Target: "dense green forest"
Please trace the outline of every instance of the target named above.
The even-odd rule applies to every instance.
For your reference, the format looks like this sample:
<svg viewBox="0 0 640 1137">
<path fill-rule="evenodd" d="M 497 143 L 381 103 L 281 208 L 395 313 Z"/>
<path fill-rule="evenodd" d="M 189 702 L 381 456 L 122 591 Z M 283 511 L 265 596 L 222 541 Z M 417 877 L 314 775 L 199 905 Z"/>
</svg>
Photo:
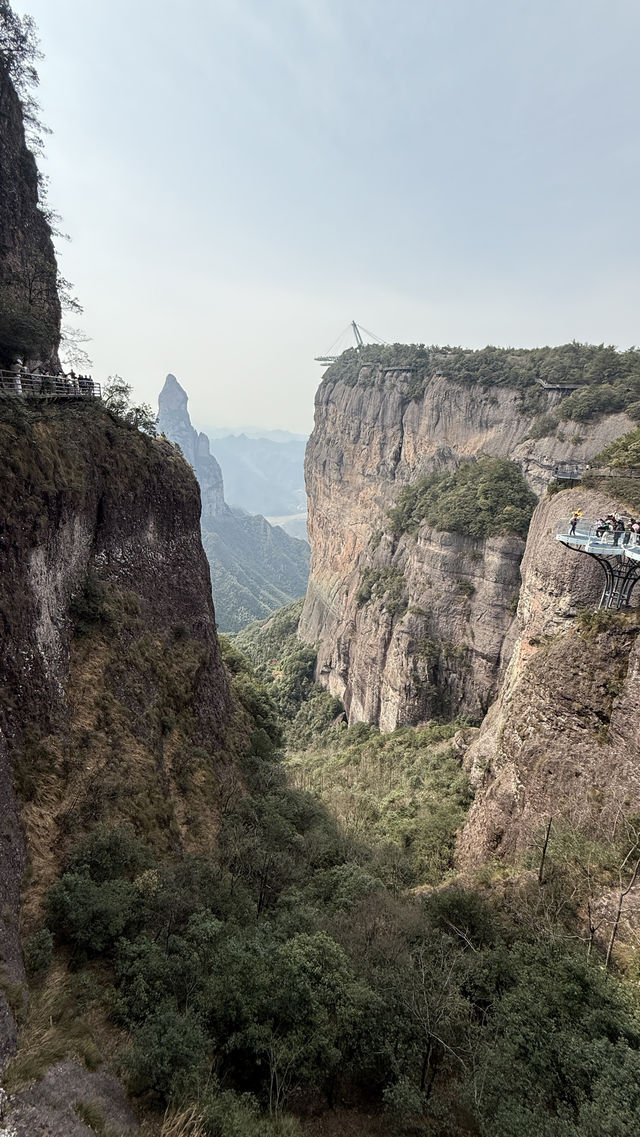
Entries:
<svg viewBox="0 0 640 1137">
<path fill-rule="evenodd" d="M 539 874 L 543 838 L 519 866 L 488 866 L 461 887 L 453 867 L 453 841 L 470 801 L 470 791 L 452 740 L 460 724 L 398 730 L 387 736 L 362 723 L 348 728 L 329 695 L 313 685 L 312 651 L 294 636 L 300 607 L 294 604 L 263 623 L 253 625 L 238 636 L 268 692 L 285 715 L 285 765 L 295 786 L 325 805 L 345 843 L 343 865 L 334 867 L 332 904 L 341 906 L 342 920 L 325 927 L 347 952 L 360 977 L 366 976 L 371 1000 L 385 995 L 376 1017 L 396 1053 L 410 1054 L 396 1033 L 399 1015 L 422 1023 L 423 1050 L 414 1035 L 414 1059 L 400 1070 L 387 1052 L 382 1064 L 398 1072 L 394 1080 L 376 1087 L 362 1067 L 355 1079 L 384 1104 L 391 1132 L 522 1137 L 540 1133 L 561 1137 L 632 1135 L 639 1105 L 640 1036 L 634 964 L 625 978 L 610 974 L 577 916 L 594 879 L 612 884 L 637 835 L 632 822 L 619 834 L 618 845 L 590 842 L 572 829 L 553 828 L 543 871 Z M 312 733 L 300 731 L 301 716 L 316 699 Z M 352 1103 L 362 1099 L 344 1082 L 341 1090 Z M 585 880 L 585 862 L 594 878 Z M 366 912 L 367 930 L 358 927 Z"/>
<path fill-rule="evenodd" d="M 477 538 L 513 534 L 525 538 L 537 499 L 529 488 L 517 464 L 507 459 L 485 457 L 473 462 L 463 463 L 453 472 L 434 473 L 420 479 L 401 489 L 396 506 L 389 511 L 388 518 L 392 531 L 398 535 L 406 532 L 415 535 L 421 523 L 425 522 L 438 529 L 451 531 Z"/>
<path fill-rule="evenodd" d="M 640 419 L 640 352 L 635 347 L 621 352 L 612 346 L 574 343 L 530 349 L 502 348 L 491 346 L 476 350 L 448 346 L 442 347 L 418 344 L 368 345 L 346 350 L 325 372 L 323 385 L 341 381 L 351 386 L 393 384 L 401 371 L 412 372 L 406 393 L 412 398 L 420 397 L 429 381 L 437 375 L 463 385 L 477 385 L 486 390 L 493 387 L 513 388 L 521 394 L 522 410 L 535 415 L 541 408 L 542 384 L 578 384 L 580 389 L 567 395 L 552 416 L 555 426 L 561 420 L 586 421 L 602 414 L 626 411 L 633 419 Z"/>
<path fill-rule="evenodd" d="M 202 541 L 210 566 L 217 624 L 221 631 L 231 634 L 237 632 L 251 621 L 264 617 L 306 593 L 310 552 L 306 541 L 297 540 L 278 526 L 270 526 L 263 517 L 250 515 L 239 511 L 227 511 L 214 518 L 210 517 L 202 524 Z"/>
<path fill-rule="evenodd" d="M 593 459 L 591 465 L 595 467 L 608 467 L 637 470 L 640 466 L 640 427 L 615 440 L 611 443 Z"/>
<path fill-rule="evenodd" d="M 314 651 L 294 637 L 300 608 L 294 605 L 239 636 L 255 664 L 230 643 L 223 645 L 239 717 L 250 727 L 246 742 L 219 764 L 214 786 L 216 835 L 213 851 L 189 854 L 151 828 L 87 817 L 45 899 L 46 924 L 33 930 L 26 946 L 33 1014 L 43 1019 L 42 1033 L 19 1053 L 6 1074 L 9 1089 L 23 1084 L 51 1060 L 51 1030 L 63 1032 L 92 1068 L 101 1061 L 86 1024 L 105 1017 L 115 1040 L 114 1059 L 145 1111 L 168 1108 L 172 1117 L 191 1119 L 178 1133 L 214 1137 L 260 1137 L 312 1133 L 317 1113 L 352 1117 L 351 1132 L 382 1133 L 495 1137 L 634 1137 L 640 1100 L 640 1026 L 634 986 L 605 968 L 599 950 L 588 942 L 576 914 L 587 886 L 581 871 L 585 843 L 577 834 L 555 832 L 547 852 L 543 884 L 539 879 L 540 851 L 513 869 L 489 866 L 473 880 L 457 881 L 452 864 L 453 841 L 471 797 L 453 741 L 457 723 L 381 736 L 372 726 L 346 726 L 338 703 L 313 684 Z M 87 593 L 75 615 L 82 644 L 98 625 L 106 648 L 113 636 L 108 598 Z M 590 878 L 612 883 L 634 837 L 624 829 L 615 846 L 589 849 Z M 190 801 L 211 761 L 193 748 L 172 760 Z M 166 674 L 170 703 L 163 713 L 187 723 L 179 698 L 183 663 Z M 174 664 L 153 656 L 156 673 Z"/>
</svg>

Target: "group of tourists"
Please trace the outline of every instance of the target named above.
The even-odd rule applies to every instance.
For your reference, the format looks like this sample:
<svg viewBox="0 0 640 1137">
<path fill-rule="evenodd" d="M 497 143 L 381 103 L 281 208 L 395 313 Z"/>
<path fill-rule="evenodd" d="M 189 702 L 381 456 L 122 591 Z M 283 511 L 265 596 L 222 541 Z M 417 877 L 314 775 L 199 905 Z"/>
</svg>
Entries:
<svg viewBox="0 0 640 1137">
<path fill-rule="evenodd" d="M 612 513 L 603 518 L 599 518 L 596 525 L 595 534 L 603 543 L 611 543 L 611 535 L 613 539 L 613 544 L 618 545 L 622 537 L 622 545 L 628 545 L 633 538 L 633 544 L 640 545 L 640 520 L 630 517 L 617 516 Z"/>
<path fill-rule="evenodd" d="M 7 372 L 1 372 L 3 381 L 8 381 L 13 391 L 18 394 L 58 394 L 63 393 L 85 395 L 93 394 L 93 382 L 90 376 L 78 375 L 72 370 L 68 374 L 61 371 L 54 372 L 43 364 L 37 366 L 29 370 L 19 358 L 12 365 Z"/>
<path fill-rule="evenodd" d="M 640 545 L 640 520 L 630 516 L 623 517 L 611 513 L 604 517 L 599 518 L 595 527 L 595 536 L 603 543 L 618 545 L 621 539 L 624 546 L 632 542 L 636 545 Z M 575 510 L 570 520 L 569 536 L 575 536 L 577 527 L 582 516 L 582 510 Z"/>
</svg>

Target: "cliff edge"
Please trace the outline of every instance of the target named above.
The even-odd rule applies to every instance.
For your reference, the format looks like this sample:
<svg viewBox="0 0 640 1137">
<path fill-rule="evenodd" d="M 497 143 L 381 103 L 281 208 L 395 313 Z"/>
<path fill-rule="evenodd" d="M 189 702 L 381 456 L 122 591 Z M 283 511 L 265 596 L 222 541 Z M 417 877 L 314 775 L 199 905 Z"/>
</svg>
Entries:
<svg viewBox="0 0 640 1137">
<path fill-rule="evenodd" d="M 522 567 L 523 586 L 517 615 L 518 637 L 499 695 L 464 760 L 475 788 L 475 798 L 457 848 L 460 866 L 468 869 L 496 856 L 511 858 L 533 848 L 549 818 L 586 834 L 611 840 L 622 816 L 635 813 L 640 795 L 638 732 L 640 728 L 640 645 L 637 609 L 617 614 L 595 611 L 604 581 L 598 563 L 554 541 L 561 522 L 577 507 L 593 518 L 621 508 L 618 501 L 604 493 L 576 488 L 542 501 L 534 514 Z"/>
<path fill-rule="evenodd" d="M 9 398 L 0 404 L 0 443 L 5 458 L 0 477 L 3 507 L 0 516 L 0 666 L 3 676 L 3 699 L 0 705 L 0 790 L 4 820 L 0 854 L 0 1063 L 3 1067 L 17 1045 L 17 1022 L 22 1023 L 20 1054 L 53 1070 L 36 1090 L 17 1095 L 11 1109 L 19 1133 L 87 1133 L 67 1101 L 68 1092 L 116 1101 L 120 1093 L 105 1073 L 86 1086 L 79 1066 L 62 1076 L 28 1014 L 22 950 L 46 920 L 45 895 L 60 871 L 69 847 L 102 822 L 128 824 L 159 850 L 206 849 L 215 839 L 212 810 L 200 825 L 193 818 L 207 809 L 207 787 L 216 785 L 215 762 L 223 761 L 224 738 L 231 716 L 231 700 L 217 640 L 208 566 L 200 541 L 200 495 L 192 471 L 169 442 L 148 437 L 114 419 L 101 404 L 79 402 L 33 407 Z M 82 1052 L 82 1040 L 75 1036 L 55 1057 Z M 62 972 L 49 978 L 53 1000 L 60 995 Z M 60 1106 L 60 1129 L 50 1128 Z M 129 1131 L 130 1114 L 117 1132 Z"/>
<path fill-rule="evenodd" d="M 403 365 L 338 363 L 328 372 L 316 395 L 315 426 L 307 447 L 305 470 L 309 505 L 308 530 L 312 552 L 309 584 L 300 626 L 300 637 L 319 644 L 318 680 L 344 702 L 350 721 L 369 721 L 389 730 L 403 724 L 417 725 L 434 716 L 462 714 L 478 722 L 494 698 L 513 643 L 513 616 L 520 586 L 519 565 L 525 546 L 522 534 L 474 538 L 463 532 L 449 532 L 445 515 L 436 527 L 424 523 L 414 535 L 394 534 L 388 518 L 403 489 L 432 474 L 455 470 L 460 464 L 480 458 L 511 459 L 537 495 L 548 484 L 559 461 L 586 461 L 633 425 L 624 412 L 581 423 L 569 422 L 561 431 L 554 417 L 568 392 L 541 386 L 531 378 L 523 389 L 501 383 L 488 369 L 477 383 Z M 471 363 L 484 353 L 467 353 Z M 411 349 L 397 346 L 398 357 Z"/>
</svg>

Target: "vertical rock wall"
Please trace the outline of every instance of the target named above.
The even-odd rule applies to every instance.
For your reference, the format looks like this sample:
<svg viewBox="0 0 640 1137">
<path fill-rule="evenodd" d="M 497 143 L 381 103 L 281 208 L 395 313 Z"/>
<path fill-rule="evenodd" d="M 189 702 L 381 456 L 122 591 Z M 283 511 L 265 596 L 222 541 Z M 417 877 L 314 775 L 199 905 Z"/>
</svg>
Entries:
<svg viewBox="0 0 640 1137">
<path fill-rule="evenodd" d="M 222 471 L 216 459 L 210 452 L 209 438 L 203 433 L 198 433 L 192 425 L 188 411 L 188 396 L 173 374 L 168 374 L 163 388 L 159 396 L 158 428 L 168 438 L 179 445 L 185 458 L 194 469 L 200 485 L 202 505 L 202 519 L 204 524 L 229 512 L 224 500 L 224 492 Z"/>
<path fill-rule="evenodd" d="M 316 396 L 315 428 L 307 446 L 305 469 L 309 507 L 308 528 L 312 554 L 309 586 L 300 626 L 301 638 L 319 644 L 318 680 L 344 701 L 351 721 L 370 721 L 387 730 L 401 724 L 416 724 L 437 714 L 464 714 L 479 722 L 494 696 L 512 641 L 511 625 L 519 587 L 519 563 L 525 543 L 514 537 L 478 541 L 422 526 L 416 538 L 383 536 L 387 514 L 402 487 L 431 472 L 455 468 L 462 461 L 484 455 L 516 459 L 532 488 L 539 494 L 552 476 L 555 464 L 567 458 L 585 461 L 632 425 L 625 415 L 614 415 L 586 426 L 570 424 L 562 437 L 529 438 L 534 416 L 524 413 L 519 392 L 505 387 L 465 386 L 435 376 L 417 391 L 413 371 L 381 370 L 368 366 L 355 384 L 328 377 Z M 371 599 L 362 603 L 362 583 L 374 570 L 382 581 Z M 562 396 L 559 391 L 539 391 L 543 411 L 552 410 Z M 382 596 L 385 580 L 393 584 L 392 595 Z"/>
<path fill-rule="evenodd" d="M 0 411 L 0 443 L 5 459 L 0 476 L 0 671 L 3 681 L 0 703 L 0 800 L 3 809 L 0 836 L 0 961 L 5 982 L 0 988 L 0 1062 L 15 1046 L 15 1025 L 2 990 L 24 981 L 20 954 L 18 904 L 26 853 L 11 773 L 27 759 L 36 779 L 47 778 L 47 768 L 34 766 L 39 738 L 53 738 L 55 750 L 69 745 L 71 720 L 82 712 L 82 701 L 108 695 L 109 675 L 104 676 L 104 690 L 77 689 L 73 708 L 69 697 L 70 653 L 75 619 L 74 604 L 83 603 L 100 636 L 99 618 L 91 615 L 92 589 L 109 586 L 125 605 L 130 603 L 156 652 L 170 652 L 172 644 L 191 644 L 199 662 L 192 674 L 185 672 L 175 696 L 194 719 L 192 741 L 211 754 L 220 749 L 231 712 L 229 693 L 216 635 L 209 571 L 200 539 L 198 486 L 190 470 L 174 448 L 118 423 L 97 404 L 56 404 L 33 409 L 8 399 Z M 163 754 L 170 744 L 171 722 L 160 739 L 141 721 L 141 738 L 147 739 L 159 786 L 149 783 L 149 797 L 167 793 Z M 53 799 L 46 814 L 30 820 L 41 828 L 41 848 L 50 848 L 50 874 L 55 875 L 60 840 Z M 104 728 L 84 731 L 89 763 L 92 745 L 99 755 L 118 741 Z M 147 683 L 149 704 L 156 696 L 157 678 L 152 667 L 139 681 Z"/>
<path fill-rule="evenodd" d="M 593 518 L 620 508 L 620 503 L 604 494 L 575 488 L 543 501 L 535 512 L 522 565 L 523 587 L 517 616 L 518 636 L 501 691 L 464 759 L 475 787 L 475 799 L 459 843 L 459 864 L 470 868 L 493 856 L 512 856 L 533 846 L 549 817 L 610 839 L 621 812 L 637 813 L 640 791 L 640 628 L 633 617 L 613 617 L 592 625 L 575 621 L 581 605 L 592 611 L 597 606 L 603 583 L 602 571 L 593 559 L 568 549 L 554 539 L 561 522 L 577 507 Z"/>
<path fill-rule="evenodd" d="M 31 364 L 43 362 L 56 367 L 60 332 L 61 311 L 57 288 L 57 267 L 50 226 L 39 206 L 38 173 L 35 160 L 26 144 L 21 103 L 9 77 L 6 66 L 0 56 L 0 366 L 9 366 L 19 353 Z"/>
</svg>

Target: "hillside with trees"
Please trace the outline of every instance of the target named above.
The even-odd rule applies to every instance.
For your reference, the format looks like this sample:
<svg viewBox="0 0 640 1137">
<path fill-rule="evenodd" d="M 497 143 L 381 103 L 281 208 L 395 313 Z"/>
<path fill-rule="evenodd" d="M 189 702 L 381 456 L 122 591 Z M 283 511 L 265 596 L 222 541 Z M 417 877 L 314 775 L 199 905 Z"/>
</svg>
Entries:
<svg viewBox="0 0 640 1137">
<path fill-rule="evenodd" d="M 640 870 L 640 818 L 637 814 L 638 611 L 608 612 L 558 605 L 579 572 L 551 563 L 567 551 L 547 542 L 522 586 L 534 597 L 521 643 L 519 687 L 501 685 L 501 719 L 486 715 L 485 749 L 466 761 L 483 734 L 437 700 L 428 722 L 383 733 L 368 723 L 347 724 L 344 706 L 317 683 L 318 646 L 298 639 L 302 601 L 286 605 L 231 639 L 218 636 L 204 541 L 216 535 L 208 556 L 243 586 L 227 599 L 233 617 L 245 621 L 251 596 L 273 607 L 287 566 L 280 539 L 261 517 L 244 521 L 227 507 L 207 439 L 182 418 L 184 448 L 158 433 L 149 406 L 131 406 L 129 385 L 115 376 L 102 398 L 0 392 L 0 804 L 0 1137 L 637 1137 L 640 1112 L 640 1013 L 637 893 Z M 388 530 L 377 539 L 412 546 L 425 520 L 448 546 L 457 543 L 470 567 L 482 562 L 473 544 L 496 533 L 496 543 L 521 543 L 533 500 L 510 460 L 481 459 L 409 484 L 385 504 Z M 15 287 L 20 248 L 33 265 L 27 229 L 15 226 L 15 200 L 0 194 L 0 235 L 17 241 L 0 265 L 4 351 L 56 355 L 59 327 L 48 289 L 26 300 Z M 13 150 L 0 142 L 2 189 L 13 179 L 36 209 L 34 169 L 14 114 L 34 60 L 33 27 L 0 2 L 0 133 L 13 130 Z M 355 617 L 377 607 L 376 628 L 406 619 L 429 666 L 463 659 L 458 647 L 433 639 L 426 609 L 409 606 L 398 565 L 367 565 Z M 627 379 L 598 369 L 611 349 L 540 349 L 535 367 L 582 367 L 587 413 L 600 413 L 591 397 L 637 396 L 634 352 L 626 353 Z M 493 795 L 505 816 L 534 801 L 527 841 L 499 848 L 510 818 L 482 832 L 490 847 L 463 862 L 461 851 L 473 811 Z M 460 619 L 478 631 L 490 605 L 471 617 L 474 583 L 442 572 Z M 481 354 L 438 349 L 462 381 L 485 383 Z M 615 470 L 639 455 L 636 432 L 599 456 Z M 537 522 L 548 537 L 572 496 L 547 496 Z M 555 790 L 553 760 L 561 770 L 572 808 L 550 818 L 544 811 Z M 405 348 L 385 358 L 417 359 L 416 383 L 426 382 L 433 349 Z M 528 369 L 535 353 L 500 355 L 506 384 Z M 256 542 L 277 582 L 269 587 L 250 569 Z M 624 796 L 608 800 L 614 761 L 622 765 Z M 507 747 L 512 777 L 488 785 Z M 491 571 L 511 580 L 497 555 Z M 580 746 L 584 765 L 570 766 Z M 358 568 L 358 553 L 341 551 Z"/>
<path fill-rule="evenodd" d="M 622 351 L 613 346 L 583 344 L 575 341 L 566 345 L 528 349 L 506 348 L 491 346 L 476 350 L 459 347 L 394 344 L 388 345 L 366 344 L 359 348 L 347 349 L 325 372 L 322 384 L 372 385 L 393 384 L 399 372 L 411 373 L 410 396 L 419 399 L 431 378 L 440 375 L 454 383 L 469 386 L 512 388 L 519 392 L 525 412 L 536 413 L 538 400 L 535 391 L 543 385 L 576 385 L 577 389 L 566 396 L 555 413 L 556 423 L 567 420 L 585 422 L 602 415 L 625 411 L 631 418 L 640 419 L 640 352 L 635 347 Z"/>
</svg>

